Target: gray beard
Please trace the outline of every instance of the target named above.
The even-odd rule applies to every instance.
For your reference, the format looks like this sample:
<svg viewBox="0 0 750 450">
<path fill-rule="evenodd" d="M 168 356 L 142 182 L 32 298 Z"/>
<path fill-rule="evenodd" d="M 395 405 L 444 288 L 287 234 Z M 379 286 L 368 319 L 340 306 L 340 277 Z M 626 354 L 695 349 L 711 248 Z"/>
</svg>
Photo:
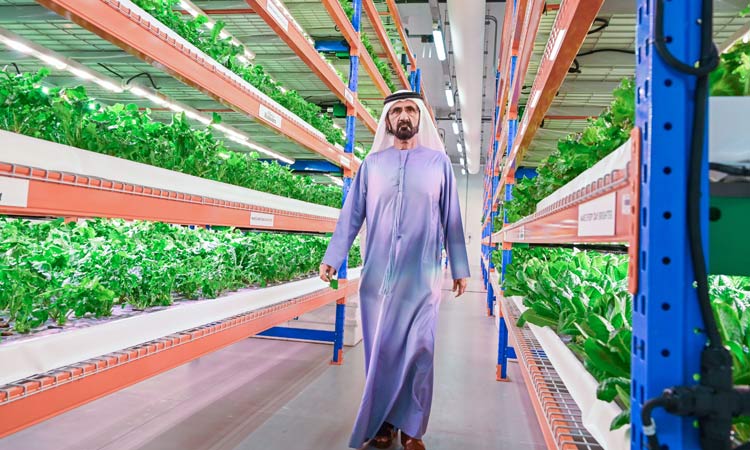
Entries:
<svg viewBox="0 0 750 450">
<path fill-rule="evenodd" d="M 399 127 L 395 132 L 389 131 L 392 134 L 398 139 L 404 141 L 409 140 L 415 136 L 419 131 L 418 127 L 409 128 L 407 129 L 403 127 Z"/>
</svg>

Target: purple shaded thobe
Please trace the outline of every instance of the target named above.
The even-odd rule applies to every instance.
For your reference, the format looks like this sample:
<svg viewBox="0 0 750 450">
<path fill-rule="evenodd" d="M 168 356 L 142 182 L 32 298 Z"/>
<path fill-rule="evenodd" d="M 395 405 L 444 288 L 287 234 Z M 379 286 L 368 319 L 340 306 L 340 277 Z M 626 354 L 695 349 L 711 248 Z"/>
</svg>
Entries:
<svg viewBox="0 0 750 450">
<path fill-rule="evenodd" d="M 336 269 L 340 267 L 363 223 L 367 221 L 364 265 L 360 282 L 360 304 L 363 326 L 366 380 L 362 401 L 350 441 L 350 448 L 360 448 L 366 440 L 373 438 L 382 424 L 387 421 L 413 438 L 421 438 L 426 431 L 432 400 L 435 331 L 442 287 L 441 251 L 443 244 L 447 250 L 453 279 L 470 277 L 456 183 L 450 160 L 444 152 L 418 147 L 410 150 L 389 149 L 370 154 L 363 163 L 354 179 L 323 261 Z"/>
</svg>

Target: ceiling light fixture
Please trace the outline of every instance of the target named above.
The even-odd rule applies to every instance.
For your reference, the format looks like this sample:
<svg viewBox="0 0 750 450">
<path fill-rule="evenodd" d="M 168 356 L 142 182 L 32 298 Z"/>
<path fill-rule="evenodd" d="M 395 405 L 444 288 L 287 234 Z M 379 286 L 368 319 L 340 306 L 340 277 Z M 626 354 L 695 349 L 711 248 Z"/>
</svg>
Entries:
<svg viewBox="0 0 750 450">
<path fill-rule="evenodd" d="M 330 179 L 336 184 L 343 187 L 344 183 L 342 182 L 344 181 L 339 178 L 335 177 L 329 174 L 326 174 L 326 176 Z"/>
<path fill-rule="evenodd" d="M 460 160 L 460 165 L 463 166 L 465 165 L 465 161 L 463 157 L 461 157 Z"/>
<path fill-rule="evenodd" d="M 454 100 L 453 93 L 452 89 L 449 86 L 445 91 L 446 99 L 449 107 L 452 108 L 455 106 Z"/>
<path fill-rule="evenodd" d="M 94 78 L 92 74 L 84 70 L 78 68 L 72 67 L 71 67 L 67 70 L 76 76 L 82 79 L 87 80 L 91 80 Z"/>
<path fill-rule="evenodd" d="M 459 127 L 457 122 L 455 120 L 452 124 L 453 132 L 456 135 L 460 134 L 459 133 Z"/>
<path fill-rule="evenodd" d="M 529 108 L 535 108 L 538 102 L 541 93 L 538 89 L 533 92 L 529 101 Z"/>
<path fill-rule="evenodd" d="M 184 1 L 180 1 L 180 7 L 189 13 L 192 17 L 197 17 L 199 14 L 198 10 L 196 9 L 190 4 Z"/>
<path fill-rule="evenodd" d="M 564 40 L 566 33 L 566 28 L 558 31 L 555 42 L 554 42 L 552 50 L 550 54 L 550 60 L 555 60 L 560 50 Z"/>
<path fill-rule="evenodd" d="M 463 153 L 463 148 L 461 143 L 457 143 L 457 149 L 458 153 Z"/>
<path fill-rule="evenodd" d="M 5 38 L 7 39 L 3 40 L 6 45 L 15 50 L 24 53 L 32 53 L 32 49 L 24 44 L 14 40 Z"/>
<path fill-rule="evenodd" d="M 462 175 L 466 175 L 466 171 L 463 167 L 462 170 Z"/>
<path fill-rule="evenodd" d="M 68 66 L 66 63 L 58 59 L 40 52 L 36 52 L 35 56 L 39 59 L 48 64 L 59 70 L 65 70 Z"/>
<path fill-rule="evenodd" d="M 438 59 L 443 62 L 446 58 L 445 43 L 444 45 L 443 33 L 437 25 L 433 31 L 433 39 Z"/>
</svg>

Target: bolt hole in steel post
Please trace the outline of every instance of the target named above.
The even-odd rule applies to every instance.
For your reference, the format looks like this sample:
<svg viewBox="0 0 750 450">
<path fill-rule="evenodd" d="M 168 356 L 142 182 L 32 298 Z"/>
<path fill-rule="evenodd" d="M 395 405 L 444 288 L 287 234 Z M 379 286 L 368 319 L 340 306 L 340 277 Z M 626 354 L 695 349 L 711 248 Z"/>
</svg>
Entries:
<svg viewBox="0 0 750 450">
<path fill-rule="evenodd" d="M 663 214 L 664 219 L 668 220 L 671 219 L 672 215 L 671 212 L 667 211 Z"/>
<path fill-rule="evenodd" d="M 662 306 L 662 310 L 667 311 L 669 311 L 671 309 L 671 305 L 668 303 L 662 303 L 661 308 Z"/>
</svg>

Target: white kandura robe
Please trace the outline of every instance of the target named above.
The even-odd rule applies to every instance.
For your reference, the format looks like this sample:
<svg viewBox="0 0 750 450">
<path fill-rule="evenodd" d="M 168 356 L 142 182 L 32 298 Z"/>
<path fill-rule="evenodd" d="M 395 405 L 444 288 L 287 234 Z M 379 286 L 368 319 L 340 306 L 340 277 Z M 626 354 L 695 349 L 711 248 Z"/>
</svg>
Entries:
<svg viewBox="0 0 750 450">
<path fill-rule="evenodd" d="M 456 183 L 450 160 L 444 152 L 421 147 L 408 150 L 391 148 L 368 155 L 354 179 L 323 261 L 336 269 L 340 267 L 363 223 L 368 222 L 364 265 L 360 282 L 360 305 L 362 316 L 366 364 L 366 381 L 362 401 L 350 441 L 351 448 L 358 448 L 375 435 L 384 422 L 388 422 L 412 437 L 421 438 L 426 431 L 432 402 L 435 329 L 442 287 L 441 248 L 445 245 L 450 263 L 453 279 L 470 277 Z"/>
</svg>

